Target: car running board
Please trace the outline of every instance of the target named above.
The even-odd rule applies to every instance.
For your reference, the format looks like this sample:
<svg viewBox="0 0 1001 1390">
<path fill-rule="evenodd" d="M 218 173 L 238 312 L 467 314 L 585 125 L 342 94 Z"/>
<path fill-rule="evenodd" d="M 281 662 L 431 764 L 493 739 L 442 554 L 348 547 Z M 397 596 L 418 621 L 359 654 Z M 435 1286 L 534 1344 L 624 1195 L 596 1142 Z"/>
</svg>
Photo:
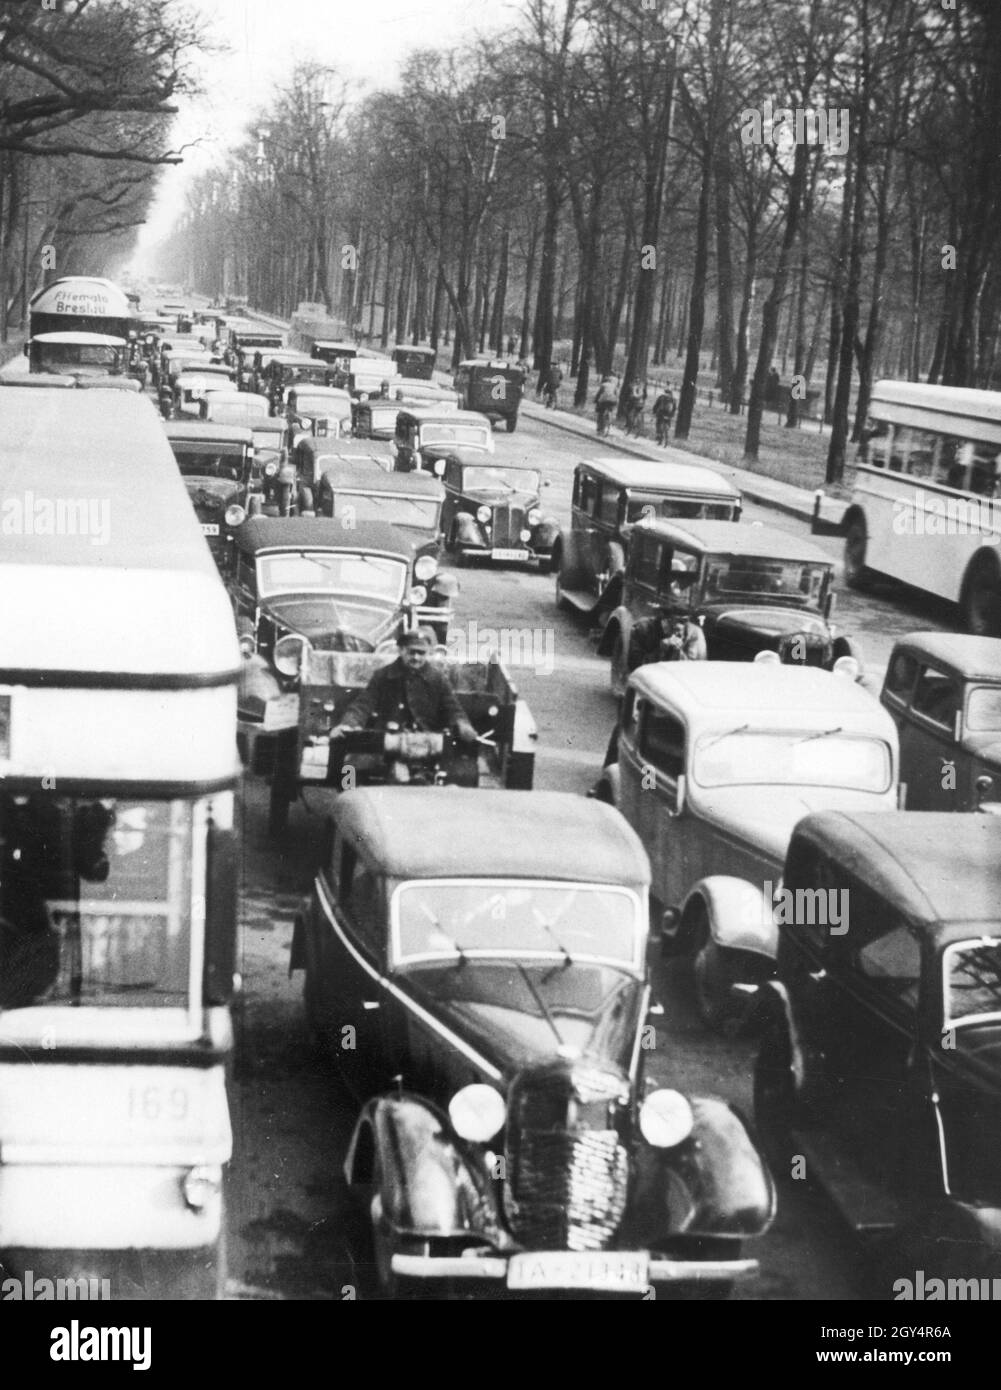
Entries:
<svg viewBox="0 0 1001 1390">
<path fill-rule="evenodd" d="M 565 601 L 580 611 L 591 613 L 600 606 L 601 599 L 589 590 L 570 590 L 561 588 L 560 593 L 561 599 Z"/>
<path fill-rule="evenodd" d="M 848 1224 L 861 1236 L 874 1236 L 890 1233 L 900 1225 L 905 1215 L 901 1205 L 892 1194 L 865 1175 L 848 1149 L 828 1131 L 816 1136 L 797 1131 L 793 1135 L 793 1154 L 805 1158 L 806 1176 L 822 1186 Z"/>
</svg>

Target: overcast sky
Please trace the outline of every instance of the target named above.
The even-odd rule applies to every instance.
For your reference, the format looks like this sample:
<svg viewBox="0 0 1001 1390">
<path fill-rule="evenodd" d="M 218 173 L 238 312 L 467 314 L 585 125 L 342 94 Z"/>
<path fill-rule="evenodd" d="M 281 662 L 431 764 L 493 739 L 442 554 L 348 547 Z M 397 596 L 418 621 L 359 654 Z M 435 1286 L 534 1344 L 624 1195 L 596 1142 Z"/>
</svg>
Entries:
<svg viewBox="0 0 1001 1390">
<path fill-rule="evenodd" d="M 445 47 L 500 25 L 510 26 L 517 20 L 517 8 L 500 0 L 188 0 L 189 6 L 205 16 L 217 41 L 230 46 L 228 55 L 206 55 L 201 63 L 206 97 L 186 104 L 179 119 L 175 138 L 179 144 L 199 140 L 198 149 L 187 151 L 184 165 L 164 172 L 158 197 L 139 239 L 140 251 L 163 237 L 184 207 L 183 188 L 190 177 L 223 160 L 225 149 L 239 142 L 245 123 L 256 109 L 267 104 L 276 86 L 282 86 L 297 61 L 308 60 L 330 65 L 340 73 L 371 88 L 394 85 L 407 52 L 418 47 Z"/>
</svg>

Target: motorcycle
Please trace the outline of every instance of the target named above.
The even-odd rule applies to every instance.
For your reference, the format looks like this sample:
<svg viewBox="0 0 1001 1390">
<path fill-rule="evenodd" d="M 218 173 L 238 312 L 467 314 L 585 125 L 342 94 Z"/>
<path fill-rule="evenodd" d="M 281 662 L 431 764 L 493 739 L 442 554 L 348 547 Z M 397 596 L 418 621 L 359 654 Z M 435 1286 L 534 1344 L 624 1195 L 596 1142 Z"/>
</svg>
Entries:
<svg viewBox="0 0 1001 1390">
<path fill-rule="evenodd" d="M 408 730 L 391 723 L 383 730 L 348 730 L 333 743 L 332 760 L 340 759 L 340 769 L 332 768 L 334 782 L 346 790 L 356 785 L 479 786 L 478 757 L 474 746 L 469 749 L 451 734 L 422 730 Z"/>
</svg>

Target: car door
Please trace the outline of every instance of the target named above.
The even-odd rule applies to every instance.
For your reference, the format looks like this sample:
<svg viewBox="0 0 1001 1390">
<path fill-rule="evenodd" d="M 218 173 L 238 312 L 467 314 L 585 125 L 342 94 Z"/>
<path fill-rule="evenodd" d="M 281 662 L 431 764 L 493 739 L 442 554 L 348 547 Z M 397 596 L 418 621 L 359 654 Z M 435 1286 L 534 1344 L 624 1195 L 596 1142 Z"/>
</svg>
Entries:
<svg viewBox="0 0 1001 1390">
<path fill-rule="evenodd" d="M 462 469 L 461 463 L 453 459 L 447 459 L 445 471 L 442 480 L 445 491 L 441 517 L 441 528 L 446 538 L 449 538 L 456 513 L 461 507 Z"/>
<path fill-rule="evenodd" d="M 665 908 L 679 905 L 694 878 L 693 833 L 697 828 L 683 795 L 688 740 L 685 723 L 679 711 L 645 700 L 639 717 L 636 753 L 639 769 L 635 825 L 650 858 L 655 896 Z"/>
<path fill-rule="evenodd" d="M 956 763 L 959 750 L 956 739 L 957 722 L 962 706 L 963 692 L 962 683 L 954 673 L 926 660 L 921 664 L 908 708 L 907 733 L 900 736 L 902 777 L 908 784 L 907 808 L 913 810 L 951 811 L 961 809 L 961 795 Z M 908 760 L 905 766 L 905 746 Z"/>
</svg>

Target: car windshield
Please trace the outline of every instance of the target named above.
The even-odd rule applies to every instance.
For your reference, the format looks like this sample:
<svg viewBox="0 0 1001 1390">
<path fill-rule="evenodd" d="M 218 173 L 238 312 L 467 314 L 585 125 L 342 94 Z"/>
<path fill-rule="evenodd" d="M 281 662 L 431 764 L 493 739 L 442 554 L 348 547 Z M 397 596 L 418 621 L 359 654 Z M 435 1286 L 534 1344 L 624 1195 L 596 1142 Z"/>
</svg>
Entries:
<svg viewBox="0 0 1001 1390">
<path fill-rule="evenodd" d="M 677 518 L 689 520 L 713 520 L 728 521 L 736 519 L 739 505 L 736 501 L 724 502 L 659 494 L 629 492 L 626 517 L 628 522 L 635 522 L 643 518 Z"/>
<path fill-rule="evenodd" d="M 346 396 L 324 395 L 297 392 L 295 410 L 301 415 L 326 415 L 339 413 L 350 414 L 350 401 Z"/>
<path fill-rule="evenodd" d="M 324 552 L 297 551 L 259 556 L 257 563 L 259 592 L 262 598 L 281 593 L 328 592 L 365 594 L 395 603 L 400 601 L 407 580 L 409 567 L 404 561 L 352 551 Z"/>
<path fill-rule="evenodd" d="M 842 788 L 875 793 L 887 792 L 890 786 L 891 764 L 889 747 L 880 739 L 842 733 L 837 727 L 837 715 L 832 713 L 828 728 L 768 732 L 739 730 L 707 733 L 698 739 L 694 748 L 693 777 L 703 787 L 750 785 L 780 785 Z"/>
<path fill-rule="evenodd" d="M 209 403 L 208 418 L 220 424 L 227 424 L 247 427 L 266 413 L 266 409 L 252 404 L 217 402 L 212 399 L 216 393 L 209 392 L 206 397 Z"/>
<path fill-rule="evenodd" d="M 239 481 L 243 476 L 244 452 L 240 446 L 230 447 L 219 445 L 212 446 L 196 445 L 189 447 L 175 441 L 172 446 L 182 476 L 196 476 L 221 478 Z"/>
<path fill-rule="evenodd" d="M 489 436 L 487 427 L 467 424 L 458 424 L 437 423 L 420 427 L 420 441 L 422 445 L 433 444 L 451 443 L 477 445 L 488 447 Z"/>
<path fill-rule="evenodd" d="M 333 517 L 344 521 L 346 525 L 361 521 L 383 521 L 393 524 L 416 527 L 433 532 L 437 530 L 440 511 L 440 502 L 433 498 L 420 498 L 380 493 L 348 492 L 337 491 L 333 497 Z"/>
<path fill-rule="evenodd" d="M 0 1009 L 35 1005 L 186 1006 L 190 985 L 192 914 L 198 900 L 191 877 L 196 837 L 205 835 L 205 807 L 188 801 L 81 799 L 46 793 L 0 798 Z"/>
<path fill-rule="evenodd" d="M 963 1024 L 1001 1015 L 1001 940 L 991 937 L 951 944 L 944 953 L 945 1020 L 947 1024 Z"/>
<path fill-rule="evenodd" d="M 521 958 L 569 955 L 573 959 L 602 960 L 635 970 L 641 938 L 641 909 L 637 894 L 625 888 L 561 883 L 490 880 L 430 880 L 400 886 L 392 903 L 393 957 L 398 964 L 431 959 L 454 959 L 460 950 L 463 956 L 511 956 Z"/>
<path fill-rule="evenodd" d="M 47 367 L 78 366 L 90 366 L 116 370 L 121 364 L 121 349 L 110 346 L 91 344 L 63 344 L 42 344 L 40 358 L 42 364 Z"/>
<path fill-rule="evenodd" d="M 826 564 L 797 562 L 762 556 L 743 556 L 711 556 L 706 562 L 706 597 L 767 596 L 793 600 L 803 604 L 818 604 L 832 568 Z"/>
<path fill-rule="evenodd" d="M 967 708 L 966 723 L 967 731 L 971 733 L 990 732 L 1001 732 L 1001 686 L 979 686 L 972 689 L 969 694 Z"/>
<path fill-rule="evenodd" d="M 463 490 L 470 492 L 516 492 L 537 495 L 540 490 L 540 474 L 536 471 L 519 468 L 511 469 L 500 466 L 470 466 L 463 470 Z"/>
</svg>

